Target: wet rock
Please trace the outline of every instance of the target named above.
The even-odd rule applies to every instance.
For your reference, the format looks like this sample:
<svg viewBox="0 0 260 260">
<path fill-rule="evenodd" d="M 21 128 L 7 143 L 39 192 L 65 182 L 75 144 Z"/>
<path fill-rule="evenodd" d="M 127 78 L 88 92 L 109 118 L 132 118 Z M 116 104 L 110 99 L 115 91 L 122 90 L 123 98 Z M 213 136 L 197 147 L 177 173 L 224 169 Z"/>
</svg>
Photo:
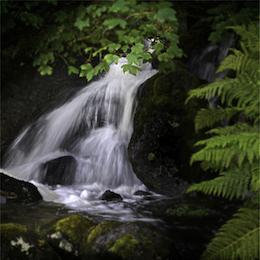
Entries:
<svg viewBox="0 0 260 260">
<path fill-rule="evenodd" d="M 60 220 L 52 227 L 46 231 L 45 237 L 49 244 L 52 246 L 62 259 L 73 259 L 78 257 L 79 253 L 79 246 L 84 239 L 86 234 L 90 233 L 89 230 L 96 225 L 92 220 L 83 217 L 79 215 L 73 215 Z"/>
<path fill-rule="evenodd" d="M 183 67 L 179 67 L 175 72 L 170 72 L 165 75 L 157 75 L 150 79 L 143 88 L 136 111 L 134 119 L 134 131 L 128 149 L 129 155 L 129 159 L 137 176 L 150 190 L 163 194 L 173 196 L 183 196 L 190 182 L 193 182 L 200 179 L 205 173 L 201 171 L 198 165 L 189 166 L 190 155 L 196 151 L 193 146 L 195 142 L 201 139 L 201 135 L 194 132 L 194 120 L 197 110 L 203 105 L 197 100 L 192 100 L 186 104 L 187 92 L 191 89 L 199 86 L 199 81 Z"/>
<path fill-rule="evenodd" d="M 135 192 L 134 195 L 141 196 L 147 196 L 152 195 L 152 193 L 139 190 Z"/>
<path fill-rule="evenodd" d="M 47 162 L 41 166 L 42 176 L 40 181 L 44 184 L 55 185 L 59 184 L 64 185 L 70 185 L 74 183 L 75 178 L 74 174 L 76 170 L 77 164 L 76 159 L 72 156 L 64 156 L 52 160 Z"/>
<path fill-rule="evenodd" d="M 1 258 L 4 259 L 20 260 L 21 259 L 39 259 L 37 260 L 54 259 L 52 260 L 60 259 L 55 252 L 44 240 L 40 240 L 40 238 L 38 234 L 27 229 L 26 226 L 15 223 L 6 223 L 0 224 L 1 240 Z"/>
<path fill-rule="evenodd" d="M 100 199 L 102 200 L 113 201 L 121 201 L 123 200 L 121 196 L 118 194 L 112 191 L 108 190 L 106 190 L 103 194 Z"/>
<path fill-rule="evenodd" d="M 49 244 L 58 252 L 62 259 L 65 257 L 69 259 L 91 259 L 95 260 L 106 259 L 121 259 L 131 260 L 156 259 L 169 259 L 173 252 L 175 257 L 170 259 L 178 259 L 178 253 L 174 251 L 174 246 L 168 238 L 157 230 L 153 230 L 147 223 L 140 223 L 136 224 L 128 222 L 129 223 L 123 223 L 115 221 L 107 221 L 97 224 L 88 219 L 78 215 L 73 215 L 59 221 L 44 234 Z"/>
<path fill-rule="evenodd" d="M 42 200 L 42 197 L 39 192 L 37 188 L 31 183 L 19 180 L 16 179 L 5 174 L 1 172 L 0 171 L 1 189 L 0 194 L 3 199 L 0 200 L 4 202 L 4 198 L 6 202 L 26 203 L 30 203 L 37 202 Z"/>
</svg>

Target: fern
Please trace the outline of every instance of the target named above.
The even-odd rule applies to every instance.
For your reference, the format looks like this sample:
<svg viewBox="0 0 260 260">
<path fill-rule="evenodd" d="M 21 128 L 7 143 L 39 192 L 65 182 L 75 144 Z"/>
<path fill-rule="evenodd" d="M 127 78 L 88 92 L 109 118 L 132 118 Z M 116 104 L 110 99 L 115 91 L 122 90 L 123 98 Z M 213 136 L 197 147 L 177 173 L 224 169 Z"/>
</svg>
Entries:
<svg viewBox="0 0 260 260">
<path fill-rule="evenodd" d="M 259 211 L 255 209 L 245 208 L 241 208 L 238 213 L 235 214 L 234 217 L 221 227 L 215 238 L 211 241 L 206 250 L 203 254 L 201 259 L 206 260 L 224 259 L 233 260 L 237 259 L 244 260 L 253 260 L 259 258 L 259 234 L 260 236 L 259 228 Z"/>
<path fill-rule="evenodd" d="M 197 114 L 195 118 L 195 131 L 198 132 L 198 130 L 202 129 L 206 127 L 212 127 L 214 124 L 224 120 L 225 118 L 228 121 L 235 115 L 240 112 L 245 110 L 243 108 L 235 107 L 231 107 L 223 108 L 219 106 L 218 108 L 214 109 L 215 108 L 207 109 L 202 108 Z"/>
<path fill-rule="evenodd" d="M 220 173 L 220 175 L 214 179 L 195 184 L 188 188 L 187 192 L 200 191 L 204 193 L 218 196 L 222 196 L 224 198 L 233 199 L 235 195 L 238 199 L 241 195 L 243 199 L 244 198 L 249 187 L 250 181 L 250 171 L 247 164 L 247 166 L 243 167 L 243 172 L 236 169 L 231 169 L 224 172 Z"/>
<path fill-rule="evenodd" d="M 216 169 L 221 169 L 228 168 L 232 162 L 237 163 L 237 167 L 240 168 L 243 162 L 248 161 L 251 165 L 254 160 L 259 160 L 259 146 L 260 148 L 259 132 L 255 129 L 244 123 L 224 128 L 218 128 L 212 129 L 205 133 L 212 134 L 216 134 L 212 137 L 204 140 L 199 141 L 194 145 L 198 146 L 201 145 L 205 147 L 198 152 L 192 155 L 191 160 L 191 164 L 196 161 L 201 161 L 212 162 Z"/>
<path fill-rule="evenodd" d="M 204 108 L 199 111 L 195 119 L 195 127 L 196 131 L 200 130 L 206 127 L 212 128 L 205 133 L 210 137 L 200 141 L 194 145 L 202 147 L 199 151 L 192 155 L 190 162 L 191 164 L 197 161 L 201 161 L 201 167 L 205 170 L 210 170 L 214 172 L 219 172 L 219 176 L 211 180 L 205 181 L 191 185 L 186 192 L 198 191 L 208 194 L 224 197 L 231 200 L 235 197 L 245 199 L 245 196 L 248 191 L 259 194 L 260 188 L 259 163 L 260 155 L 259 150 L 260 146 L 259 125 L 260 118 L 259 111 L 260 106 L 259 91 L 260 87 L 259 50 L 260 42 L 258 30 L 253 24 L 247 28 L 243 26 L 227 27 L 234 30 L 241 37 L 240 50 L 232 49 L 233 54 L 229 56 L 223 61 L 218 69 L 218 72 L 228 69 L 236 70 L 236 78 L 231 78 L 227 77 L 223 79 L 189 92 L 189 96 L 186 102 L 193 98 L 201 98 L 206 99 L 214 97 L 219 97 L 222 105 L 217 107 Z M 211 259 L 227 260 L 238 259 L 242 260 L 255 259 L 259 256 L 259 211 L 255 209 L 244 208 L 223 226 L 202 255 L 202 259 Z M 229 122 L 233 120 L 234 124 L 224 127 L 216 127 L 216 124 L 225 119 Z M 243 115 L 243 123 L 238 121 L 237 115 Z"/>
<path fill-rule="evenodd" d="M 239 43 L 243 43 L 249 50 L 252 54 L 256 54 L 259 55 L 260 44 L 259 39 L 259 28 L 257 28 L 254 24 L 250 24 L 247 28 L 244 26 L 229 26 L 225 28 L 230 29 L 231 29 L 235 31 L 241 38 L 241 42 Z"/>
</svg>

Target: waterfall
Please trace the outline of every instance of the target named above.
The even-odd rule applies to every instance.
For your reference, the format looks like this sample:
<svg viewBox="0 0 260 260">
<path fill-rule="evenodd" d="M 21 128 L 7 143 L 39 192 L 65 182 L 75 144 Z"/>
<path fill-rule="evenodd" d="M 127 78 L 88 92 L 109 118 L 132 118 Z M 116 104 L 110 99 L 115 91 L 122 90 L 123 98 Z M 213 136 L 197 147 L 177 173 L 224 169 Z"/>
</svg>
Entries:
<svg viewBox="0 0 260 260">
<path fill-rule="evenodd" d="M 217 69 L 221 62 L 225 59 L 228 54 L 229 49 L 233 43 L 234 35 L 233 33 L 230 33 L 226 40 L 222 42 L 218 45 L 210 45 L 203 49 L 201 53 L 197 53 L 191 57 L 188 63 L 188 66 L 190 70 L 195 76 L 199 78 L 207 81 L 210 83 L 214 82 L 217 78 L 223 78 L 223 77 L 225 73 L 226 72 L 216 73 Z"/>
<path fill-rule="evenodd" d="M 141 63 L 142 72 L 137 72 L 136 76 L 123 72 L 121 67 L 126 61 L 122 57 L 117 64 L 111 64 L 110 69 L 102 79 L 92 82 L 82 89 L 71 99 L 66 103 L 43 115 L 35 122 L 30 125 L 19 135 L 10 148 L 6 156 L 4 166 L 5 171 L 18 179 L 51 185 L 90 185 L 97 184 L 114 189 L 121 186 L 133 186 L 142 184 L 133 171 L 127 156 L 127 149 L 133 129 L 132 124 L 133 115 L 136 104 L 136 94 L 138 87 L 148 79 L 158 72 L 152 68 L 151 63 Z"/>
</svg>

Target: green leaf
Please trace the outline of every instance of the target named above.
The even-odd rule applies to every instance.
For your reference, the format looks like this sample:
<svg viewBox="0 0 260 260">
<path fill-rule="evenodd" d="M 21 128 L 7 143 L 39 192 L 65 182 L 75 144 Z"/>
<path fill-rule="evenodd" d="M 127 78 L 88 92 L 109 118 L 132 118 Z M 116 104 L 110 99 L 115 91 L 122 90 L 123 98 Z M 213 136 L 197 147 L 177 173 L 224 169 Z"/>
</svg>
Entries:
<svg viewBox="0 0 260 260">
<path fill-rule="evenodd" d="M 87 48 L 86 47 L 84 51 L 86 55 L 93 47 L 88 47 Z"/>
<path fill-rule="evenodd" d="M 107 25 L 109 29 L 112 29 L 118 25 L 121 25 L 119 26 L 123 29 L 125 29 L 127 22 L 119 18 L 111 18 L 113 19 L 108 19 L 103 22 L 103 23 L 106 27 Z"/>
<path fill-rule="evenodd" d="M 89 63 L 85 64 L 84 64 L 80 66 L 80 69 L 84 71 L 88 71 L 92 69 L 93 68 L 91 64 Z"/>
<path fill-rule="evenodd" d="M 110 43 L 108 46 L 109 51 L 111 52 L 116 51 L 121 48 L 121 45 L 116 43 Z"/>
<path fill-rule="evenodd" d="M 47 74 L 50 75 L 52 74 L 52 67 L 51 67 L 47 65 L 45 66 L 41 66 L 38 70 L 42 76 Z"/>
<path fill-rule="evenodd" d="M 58 11 L 56 15 L 55 22 L 62 22 L 67 19 L 67 15 L 65 11 L 61 10 L 59 11 Z"/>
<path fill-rule="evenodd" d="M 113 61 L 116 65 L 118 62 L 119 57 L 116 55 L 110 54 L 106 54 L 108 55 L 105 55 L 104 59 L 108 65 L 112 63 Z"/>
<path fill-rule="evenodd" d="M 176 11 L 174 9 L 167 7 L 161 9 L 157 12 L 159 13 L 155 15 L 155 17 L 160 23 L 164 23 L 166 19 L 167 20 L 172 21 L 177 21 L 176 16 L 175 18 Z"/>
<path fill-rule="evenodd" d="M 74 26 L 78 27 L 80 31 L 82 31 L 84 27 L 88 27 L 90 26 L 89 22 L 89 18 L 87 16 L 87 18 L 83 20 L 79 17 L 77 17 L 76 22 L 75 21 Z"/>
<path fill-rule="evenodd" d="M 72 72 L 73 73 L 78 74 L 79 73 L 79 69 L 73 66 L 69 66 L 68 69 L 68 73 L 70 76 Z"/>
<path fill-rule="evenodd" d="M 86 75 L 87 81 L 90 81 L 95 75 L 95 70 L 93 69 L 89 71 L 88 71 Z"/>
<path fill-rule="evenodd" d="M 168 54 L 167 53 L 163 53 L 159 55 L 158 54 L 158 59 L 159 61 L 163 61 L 168 62 L 170 58 Z"/>
<path fill-rule="evenodd" d="M 143 52 L 144 46 L 143 44 L 139 43 L 138 43 L 134 45 L 131 49 L 132 52 L 141 53 Z"/>
<path fill-rule="evenodd" d="M 103 47 L 99 49 L 93 53 L 93 57 L 94 57 L 98 54 L 104 50 L 106 50 L 108 46 L 104 46 L 106 47 Z"/>
<path fill-rule="evenodd" d="M 40 65 L 48 65 L 46 64 L 50 61 L 53 61 L 54 59 L 54 57 L 53 52 L 48 52 L 50 53 L 41 54 L 35 58 L 34 63 L 33 61 L 33 66 Z"/>
<path fill-rule="evenodd" d="M 116 13 L 121 12 L 125 12 L 129 11 L 129 6 L 128 8 L 129 2 L 130 1 L 121 0 L 117 0 L 111 7 L 109 10 L 109 12 L 113 12 Z M 135 5 L 136 3 L 136 1 L 132 1 L 132 3 L 130 4 Z"/>
<path fill-rule="evenodd" d="M 129 53 L 127 56 L 128 63 L 131 65 L 133 63 L 137 65 L 140 65 L 141 64 L 140 60 L 139 60 L 137 55 L 135 54 L 137 53 Z"/>
<path fill-rule="evenodd" d="M 125 45 L 120 49 L 125 53 L 128 51 L 129 47 L 129 45 Z"/>
<path fill-rule="evenodd" d="M 158 53 L 162 50 L 165 48 L 164 47 L 163 43 L 159 42 L 160 43 L 157 43 L 153 45 L 153 48 L 157 54 Z"/>
<path fill-rule="evenodd" d="M 137 72 L 142 70 L 140 68 L 130 64 L 125 64 L 120 67 L 123 68 L 123 72 L 125 72 L 129 71 L 130 74 L 136 75 Z"/>
<path fill-rule="evenodd" d="M 141 54 L 143 59 L 147 61 L 150 61 L 152 59 L 152 55 L 148 52 L 147 53 L 143 53 Z"/>
</svg>

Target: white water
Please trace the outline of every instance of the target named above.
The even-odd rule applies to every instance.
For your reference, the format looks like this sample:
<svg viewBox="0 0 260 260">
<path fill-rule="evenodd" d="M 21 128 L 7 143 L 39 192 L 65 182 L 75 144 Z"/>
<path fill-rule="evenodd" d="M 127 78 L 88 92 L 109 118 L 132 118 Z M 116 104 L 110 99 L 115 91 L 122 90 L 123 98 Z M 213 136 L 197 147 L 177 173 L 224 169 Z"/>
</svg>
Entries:
<svg viewBox="0 0 260 260">
<path fill-rule="evenodd" d="M 142 72 L 137 72 L 136 76 L 123 72 L 121 67 L 126 60 L 122 59 L 116 64 L 112 64 L 108 73 L 98 81 L 94 81 L 77 93 L 73 99 L 52 111 L 44 115 L 20 134 L 11 147 L 7 155 L 4 169 L 10 175 L 22 180 L 30 181 L 37 186 L 44 200 L 61 203 L 72 209 L 87 211 L 94 214 L 109 215 L 118 215 L 125 220 L 136 218 L 141 219 L 145 217 L 136 215 L 131 208 L 125 205 L 135 204 L 142 197 L 133 195 L 135 191 L 140 190 L 146 191 L 146 188 L 136 176 L 127 157 L 127 149 L 132 133 L 132 120 L 136 102 L 135 98 L 138 87 L 148 79 L 157 73 L 149 63 L 141 64 Z M 70 168 L 67 164 L 68 170 L 63 180 L 65 185 L 49 185 L 48 180 L 55 180 L 55 172 L 50 172 L 43 167 L 47 162 L 65 156 L 71 156 L 75 158 L 76 164 Z M 100 197 L 108 188 L 123 196 L 123 202 L 113 203 L 101 201 Z"/>
</svg>

